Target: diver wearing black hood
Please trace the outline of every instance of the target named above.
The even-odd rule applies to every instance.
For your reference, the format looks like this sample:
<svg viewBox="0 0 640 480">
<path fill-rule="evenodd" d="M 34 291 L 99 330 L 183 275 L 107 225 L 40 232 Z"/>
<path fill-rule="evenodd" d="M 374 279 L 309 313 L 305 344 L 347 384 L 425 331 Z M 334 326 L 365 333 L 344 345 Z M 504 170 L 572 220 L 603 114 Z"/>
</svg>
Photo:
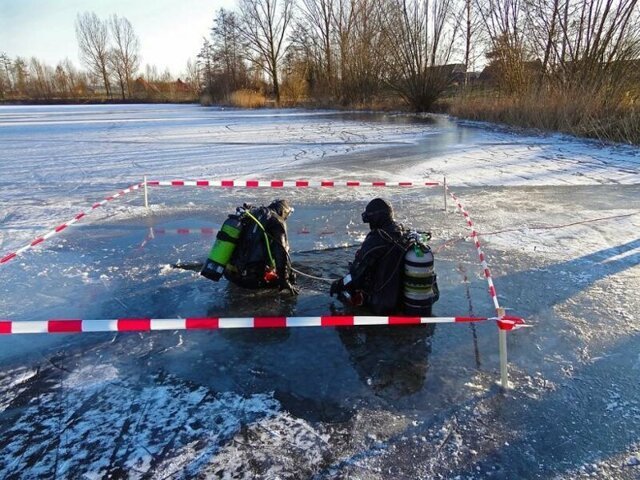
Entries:
<svg viewBox="0 0 640 480">
<path fill-rule="evenodd" d="M 267 207 L 253 207 L 245 204 L 239 211 L 242 227 L 237 246 L 224 272 L 224 276 L 230 281 L 244 288 L 260 288 L 277 286 L 281 290 L 285 289 L 295 295 L 299 292 L 293 285 L 295 281 L 295 275 L 291 269 L 287 233 L 286 220 L 293 210 L 288 200 L 275 200 Z"/>
<path fill-rule="evenodd" d="M 355 306 L 364 305 L 369 307 L 374 314 L 387 314 L 398 313 L 402 308 L 402 288 L 401 284 L 402 262 L 405 251 L 401 243 L 403 232 L 402 226 L 395 222 L 393 216 L 393 207 L 385 200 L 378 197 L 369 202 L 362 214 L 362 221 L 369 224 L 371 231 L 366 237 L 361 247 L 356 253 L 354 262 L 350 264 L 349 274 L 343 278 L 333 282 L 330 291 L 330 296 L 337 294 L 338 298 Z"/>
</svg>

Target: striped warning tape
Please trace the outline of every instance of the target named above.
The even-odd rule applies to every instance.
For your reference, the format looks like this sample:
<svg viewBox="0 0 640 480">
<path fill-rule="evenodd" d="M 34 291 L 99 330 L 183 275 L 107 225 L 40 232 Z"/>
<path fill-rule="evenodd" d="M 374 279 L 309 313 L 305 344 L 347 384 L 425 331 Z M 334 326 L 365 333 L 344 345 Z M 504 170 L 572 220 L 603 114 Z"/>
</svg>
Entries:
<svg viewBox="0 0 640 480">
<path fill-rule="evenodd" d="M 162 235 L 197 235 L 208 236 L 215 235 L 218 230 L 212 227 L 192 228 L 174 228 L 150 227 L 149 236 Z M 319 236 L 334 235 L 336 231 L 328 228 L 324 228 L 314 233 Z M 294 231 L 296 234 L 305 235 L 313 233 L 308 227 L 304 226 Z"/>
<path fill-rule="evenodd" d="M 476 247 L 483 271 L 489 287 L 489 292 L 493 301 L 494 306 L 498 312 L 500 308 L 495 287 L 492 279 L 490 270 L 480 244 L 478 234 L 468 212 L 465 209 L 458 198 L 454 193 L 449 191 L 447 186 L 447 191 L 456 203 L 458 208 L 464 217 L 471 231 L 471 237 Z"/>
<path fill-rule="evenodd" d="M 47 240 L 56 234 L 64 230 L 68 227 L 79 221 L 94 210 L 105 205 L 107 203 L 133 191 L 137 190 L 143 186 L 143 184 L 135 184 L 111 196 L 107 197 L 103 200 L 92 205 L 90 210 L 78 214 L 72 219 L 64 223 L 59 225 L 47 233 L 35 239 L 30 243 L 20 248 L 13 252 L 11 252 L 0 258 L 0 265 L 8 262 L 17 256 Z"/>
<path fill-rule="evenodd" d="M 169 235 L 173 234 L 180 235 L 191 235 L 193 234 L 207 236 L 214 235 L 218 230 L 210 227 L 194 228 L 177 228 L 173 229 L 165 228 L 151 227 L 151 231 L 153 235 Z"/>
<path fill-rule="evenodd" d="M 162 319 L 146 318 L 124 318 L 103 320 L 53 319 L 41 321 L 22 321 L 0 320 L 0 334 L 47 333 L 115 332 L 171 330 L 201 330 L 247 328 L 325 327 L 377 325 L 408 325 L 479 322 L 493 320 L 504 323 L 511 329 L 516 328 L 524 323 L 519 317 L 490 318 L 486 317 L 415 317 L 393 316 L 311 316 L 307 317 L 270 317 L 222 318 L 218 317 Z"/>
<path fill-rule="evenodd" d="M 323 180 L 314 181 L 310 180 L 178 180 L 164 181 L 152 180 L 146 182 L 146 186 L 186 186 L 209 187 L 244 187 L 249 188 L 268 187 L 273 188 L 296 187 L 300 188 L 315 187 L 400 187 L 425 186 L 439 186 L 440 182 L 418 181 L 365 181 L 349 180 L 345 181 Z M 9 252 L 0 258 L 0 265 L 8 262 L 19 255 L 43 242 L 86 216 L 90 211 L 79 213 L 72 219 L 58 226 L 53 230 L 35 239 L 28 244 L 13 252 Z M 92 205 L 91 211 L 125 194 L 143 187 L 145 182 L 129 187 Z M 201 234 L 211 234 L 202 230 Z M 329 234 L 334 232 L 325 232 Z"/>
<path fill-rule="evenodd" d="M 217 229 L 209 227 L 195 228 L 175 228 L 171 229 L 167 228 L 150 227 L 149 232 L 138 248 L 143 248 L 157 236 L 168 235 L 192 235 L 211 236 L 215 235 L 218 231 Z M 322 237 L 332 235 L 337 231 L 326 228 L 323 229 L 315 233 L 318 237 Z M 304 226 L 294 232 L 299 235 L 308 235 L 312 233 L 308 227 Z"/>
<path fill-rule="evenodd" d="M 182 187 L 186 186 L 207 187 L 235 187 L 258 188 L 268 187 L 269 188 L 292 188 L 335 187 L 423 187 L 425 186 L 432 187 L 440 185 L 440 182 L 413 181 L 356 181 L 352 180 L 346 181 L 322 180 L 312 181 L 314 180 L 173 180 L 169 181 L 153 180 L 148 180 L 146 186 L 165 186 Z"/>
<path fill-rule="evenodd" d="M 148 234 L 139 246 L 138 249 L 142 249 L 152 240 L 157 236 L 168 235 L 193 235 L 193 234 L 205 236 L 214 236 L 218 230 L 211 227 L 191 228 L 178 228 L 172 229 L 159 227 L 150 227 Z"/>
<path fill-rule="evenodd" d="M 526 324 L 524 320 L 520 317 L 513 316 L 507 315 L 503 315 L 496 319 L 497 324 L 500 330 L 510 331 L 511 330 L 515 330 L 521 328 L 531 327 L 532 325 Z"/>
</svg>

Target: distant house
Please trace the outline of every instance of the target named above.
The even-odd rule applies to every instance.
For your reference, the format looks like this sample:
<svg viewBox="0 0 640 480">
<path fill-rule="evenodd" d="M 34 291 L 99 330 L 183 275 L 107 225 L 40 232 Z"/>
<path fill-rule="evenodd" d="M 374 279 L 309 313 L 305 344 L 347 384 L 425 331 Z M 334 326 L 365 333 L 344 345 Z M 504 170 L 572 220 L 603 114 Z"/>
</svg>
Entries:
<svg viewBox="0 0 640 480">
<path fill-rule="evenodd" d="M 609 63 L 598 63 L 590 60 L 572 61 L 567 61 L 557 65 L 548 65 L 545 72 L 541 59 L 523 62 L 522 69 L 523 83 L 535 83 L 541 81 L 545 74 L 558 81 L 566 82 L 581 81 L 585 79 L 589 82 L 589 78 L 597 77 L 601 86 L 610 81 L 617 82 L 626 81 L 635 88 L 640 88 L 640 59 L 622 60 L 616 60 Z M 500 70 L 500 63 L 494 61 L 485 67 L 479 76 L 478 83 L 484 86 L 500 88 L 507 78 Z"/>
<path fill-rule="evenodd" d="M 496 62 L 492 62 L 485 67 L 478 77 L 479 83 L 490 86 L 499 86 L 501 78 L 500 69 L 500 65 Z M 524 77 L 535 80 L 539 79 L 542 74 L 542 64 L 541 60 L 537 59 L 538 60 L 523 62 Z"/>
<path fill-rule="evenodd" d="M 461 85 L 465 83 L 466 69 L 466 64 L 448 64 L 441 67 L 443 68 L 449 80 L 450 85 Z"/>
<path fill-rule="evenodd" d="M 150 82 L 139 76 L 134 82 L 132 92 L 132 97 L 140 99 L 145 99 L 157 101 L 192 101 L 195 97 L 195 93 L 190 85 L 180 79 L 173 81 L 156 81 Z"/>
<path fill-rule="evenodd" d="M 134 82 L 132 88 L 132 96 L 135 98 L 148 98 L 159 94 L 160 91 L 156 85 L 147 81 L 142 77 L 138 77 Z"/>
<path fill-rule="evenodd" d="M 465 64 L 447 64 L 443 65 L 436 65 L 430 66 L 426 69 L 432 74 L 435 74 L 433 78 L 437 78 L 439 83 L 445 83 L 447 87 L 456 86 L 465 84 L 465 78 L 467 74 Z"/>
<path fill-rule="evenodd" d="M 469 83 L 475 84 L 479 82 L 480 81 L 480 77 L 482 72 L 478 71 L 474 71 L 470 72 L 467 72 L 468 80 Z"/>
<path fill-rule="evenodd" d="M 184 82 L 180 79 L 179 79 L 175 82 L 173 82 L 173 87 L 175 92 L 179 94 L 193 94 L 192 89 L 188 84 Z"/>
<path fill-rule="evenodd" d="M 484 84 L 493 84 L 497 82 L 498 74 L 498 70 L 497 65 L 492 63 L 485 66 L 485 68 L 481 72 L 478 78 L 479 81 Z"/>
</svg>

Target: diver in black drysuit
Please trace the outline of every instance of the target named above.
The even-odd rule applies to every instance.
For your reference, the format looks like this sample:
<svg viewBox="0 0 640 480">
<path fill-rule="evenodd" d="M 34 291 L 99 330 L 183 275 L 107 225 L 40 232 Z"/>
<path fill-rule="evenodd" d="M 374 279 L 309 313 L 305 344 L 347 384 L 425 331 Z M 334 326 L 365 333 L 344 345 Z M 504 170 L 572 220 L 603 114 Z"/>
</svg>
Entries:
<svg viewBox="0 0 640 480">
<path fill-rule="evenodd" d="M 372 312 L 377 315 L 399 313 L 402 309 L 402 263 L 405 251 L 401 241 L 404 232 L 402 226 L 394 221 L 392 207 L 385 199 L 377 198 L 369 202 L 362 214 L 362 221 L 369 224 L 371 230 L 355 256 L 354 262 L 350 264 L 349 273 L 346 277 L 333 282 L 330 289 L 330 296 L 336 294 L 340 300 L 353 306 L 363 305 L 369 307 Z"/>
<path fill-rule="evenodd" d="M 243 226 L 238 245 L 233 254 L 224 272 L 225 278 L 236 285 L 251 289 L 277 287 L 281 290 L 287 289 L 293 295 L 298 294 L 298 289 L 292 285 L 295 283 L 295 275 L 291 268 L 286 222 L 293 209 L 287 200 L 275 200 L 267 207 L 253 207 L 245 205 L 245 216 L 243 220 Z"/>
</svg>

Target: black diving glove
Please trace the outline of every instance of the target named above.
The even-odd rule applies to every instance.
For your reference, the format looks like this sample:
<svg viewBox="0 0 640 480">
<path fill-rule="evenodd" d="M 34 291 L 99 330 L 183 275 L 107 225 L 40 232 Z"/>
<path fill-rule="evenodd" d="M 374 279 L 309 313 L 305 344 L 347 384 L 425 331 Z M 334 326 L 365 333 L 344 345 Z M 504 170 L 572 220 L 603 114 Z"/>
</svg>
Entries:
<svg viewBox="0 0 640 480">
<path fill-rule="evenodd" d="M 332 282 L 330 289 L 330 295 L 332 298 L 334 294 L 339 295 L 344 289 L 344 283 L 342 278 Z"/>
</svg>

